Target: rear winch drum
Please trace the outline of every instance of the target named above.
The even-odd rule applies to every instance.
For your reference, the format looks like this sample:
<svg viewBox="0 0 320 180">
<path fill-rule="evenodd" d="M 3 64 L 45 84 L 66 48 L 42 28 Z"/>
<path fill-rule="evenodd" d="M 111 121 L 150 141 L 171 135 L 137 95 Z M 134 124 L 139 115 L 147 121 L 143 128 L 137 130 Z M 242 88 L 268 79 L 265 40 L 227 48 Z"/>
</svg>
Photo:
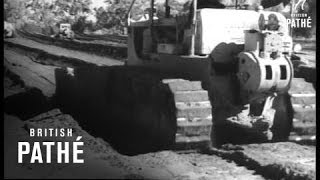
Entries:
<svg viewBox="0 0 320 180">
<path fill-rule="evenodd" d="M 260 93 L 268 91 L 279 92 L 287 91 L 290 87 L 291 80 L 293 75 L 293 68 L 291 63 L 289 59 L 285 56 L 281 56 L 275 59 L 262 59 L 252 52 L 243 52 L 239 54 L 239 69 L 238 76 L 240 83 L 242 89 L 247 90 L 253 92 L 260 92 Z"/>
</svg>

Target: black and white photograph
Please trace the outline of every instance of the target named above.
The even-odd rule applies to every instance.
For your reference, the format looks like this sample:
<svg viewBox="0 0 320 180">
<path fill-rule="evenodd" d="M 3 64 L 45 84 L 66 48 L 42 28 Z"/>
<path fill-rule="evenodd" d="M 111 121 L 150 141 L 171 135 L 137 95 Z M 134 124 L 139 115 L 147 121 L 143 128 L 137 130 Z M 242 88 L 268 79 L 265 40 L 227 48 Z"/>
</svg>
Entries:
<svg viewBox="0 0 320 180">
<path fill-rule="evenodd" d="M 3 40 L 3 58 L 4 120 L 3 125 L 4 179 L 127 179 L 214 180 L 316 180 L 316 17 L 316 0 L 3 0 L 4 35 Z"/>
</svg>

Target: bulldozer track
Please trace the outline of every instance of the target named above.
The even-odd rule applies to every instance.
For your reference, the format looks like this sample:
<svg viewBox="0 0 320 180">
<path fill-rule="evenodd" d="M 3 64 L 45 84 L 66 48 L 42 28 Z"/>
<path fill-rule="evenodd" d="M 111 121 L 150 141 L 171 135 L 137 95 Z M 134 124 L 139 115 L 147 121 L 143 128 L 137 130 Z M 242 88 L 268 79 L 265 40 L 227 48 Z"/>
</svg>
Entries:
<svg viewBox="0 0 320 180">
<path fill-rule="evenodd" d="M 211 140 L 212 114 L 212 109 L 211 104 L 209 100 L 208 92 L 202 89 L 200 81 L 189 81 L 181 79 L 166 79 L 162 81 L 162 82 L 168 85 L 171 91 L 174 95 L 175 106 L 176 110 L 176 116 L 177 128 L 175 140 L 175 149 L 193 149 L 196 147 L 204 148 L 211 145 Z"/>
</svg>

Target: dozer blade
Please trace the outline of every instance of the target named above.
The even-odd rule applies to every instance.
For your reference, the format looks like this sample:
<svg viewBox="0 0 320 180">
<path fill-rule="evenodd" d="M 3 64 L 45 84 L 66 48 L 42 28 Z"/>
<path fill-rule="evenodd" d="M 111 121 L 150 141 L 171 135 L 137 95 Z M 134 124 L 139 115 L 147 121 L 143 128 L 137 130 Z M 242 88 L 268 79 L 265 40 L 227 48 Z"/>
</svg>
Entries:
<svg viewBox="0 0 320 180">
<path fill-rule="evenodd" d="M 212 108 L 207 91 L 203 90 L 200 81 L 190 81 L 179 79 L 166 79 L 162 81 L 168 85 L 174 97 L 176 111 L 177 132 L 176 130 L 175 144 L 174 149 L 178 150 L 195 149 L 201 149 L 209 147 L 211 144 L 211 138 L 210 138 L 212 123 Z"/>
</svg>

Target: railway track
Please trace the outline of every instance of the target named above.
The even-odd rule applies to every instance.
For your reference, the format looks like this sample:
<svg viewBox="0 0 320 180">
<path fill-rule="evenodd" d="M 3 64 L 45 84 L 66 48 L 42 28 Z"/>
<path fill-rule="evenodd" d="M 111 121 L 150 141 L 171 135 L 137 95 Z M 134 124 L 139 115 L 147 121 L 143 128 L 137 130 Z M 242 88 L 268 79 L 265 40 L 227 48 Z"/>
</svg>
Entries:
<svg viewBox="0 0 320 180">
<path fill-rule="evenodd" d="M 61 47 L 68 49 L 82 51 L 87 53 L 94 54 L 102 56 L 111 57 L 120 60 L 124 60 L 127 56 L 127 47 L 126 43 L 113 42 L 109 41 L 97 41 L 98 36 L 92 36 L 87 37 L 81 36 L 82 40 L 67 40 L 56 38 L 55 38 L 38 33 L 31 33 L 21 29 L 16 30 L 16 31 L 18 35 L 24 38 L 30 39 L 37 42 L 45 44 L 58 46 Z M 107 39 L 111 37 L 106 37 Z M 86 40 L 83 39 L 88 39 Z"/>
</svg>

